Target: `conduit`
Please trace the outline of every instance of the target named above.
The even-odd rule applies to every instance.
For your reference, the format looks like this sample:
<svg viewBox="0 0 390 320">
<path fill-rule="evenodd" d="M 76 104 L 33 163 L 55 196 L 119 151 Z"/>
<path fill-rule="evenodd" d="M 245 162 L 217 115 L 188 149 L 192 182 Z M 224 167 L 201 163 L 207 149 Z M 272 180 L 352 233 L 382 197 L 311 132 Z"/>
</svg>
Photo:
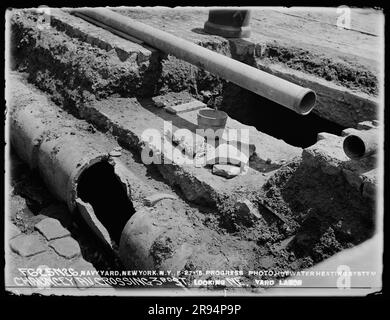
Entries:
<svg viewBox="0 0 390 320">
<path fill-rule="evenodd" d="M 60 200 L 65 201 L 71 212 L 77 208 L 84 219 L 92 230 L 108 245 L 112 248 L 112 240 L 118 243 L 123 228 L 134 212 L 131 196 L 130 184 L 133 179 L 132 175 L 118 160 L 109 157 L 110 146 L 94 135 L 77 127 L 85 123 L 65 113 L 60 113 L 58 108 L 48 102 L 46 98 L 35 92 L 23 81 L 12 74 L 7 81 L 7 103 L 10 125 L 10 140 L 19 157 L 27 163 L 31 169 L 35 169 L 39 172 L 50 192 Z"/>
<path fill-rule="evenodd" d="M 348 135 L 343 142 L 343 148 L 346 155 L 350 158 L 354 160 L 358 160 L 372 155 L 377 152 L 378 144 L 378 140 L 379 134 L 378 129 L 371 129 L 358 131 L 356 133 Z"/>
<path fill-rule="evenodd" d="M 89 22 L 96 20 L 100 26 L 106 26 L 141 40 L 148 44 L 165 52 L 234 83 L 244 88 L 295 111 L 296 112 L 303 115 L 307 114 L 313 109 L 316 98 L 314 91 L 300 86 L 245 64 L 238 61 L 197 45 L 178 37 L 104 8 L 96 8 L 92 9 L 82 9 L 72 10 L 72 13 L 82 18 L 87 17 Z"/>
</svg>

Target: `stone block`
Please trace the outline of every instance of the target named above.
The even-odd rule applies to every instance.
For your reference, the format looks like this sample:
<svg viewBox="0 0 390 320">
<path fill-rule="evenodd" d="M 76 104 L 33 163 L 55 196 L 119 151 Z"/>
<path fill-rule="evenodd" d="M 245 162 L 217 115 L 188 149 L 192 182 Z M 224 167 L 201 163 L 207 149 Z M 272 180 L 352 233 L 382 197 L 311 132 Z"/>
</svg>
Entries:
<svg viewBox="0 0 390 320">
<path fill-rule="evenodd" d="M 25 235 L 19 236 L 15 238 L 10 241 L 10 246 L 12 250 L 21 256 L 26 257 L 32 256 L 42 252 L 46 251 L 47 249 L 46 245 L 42 242 L 39 236 L 34 234 L 29 234 L 31 235 Z"/>
</svg>

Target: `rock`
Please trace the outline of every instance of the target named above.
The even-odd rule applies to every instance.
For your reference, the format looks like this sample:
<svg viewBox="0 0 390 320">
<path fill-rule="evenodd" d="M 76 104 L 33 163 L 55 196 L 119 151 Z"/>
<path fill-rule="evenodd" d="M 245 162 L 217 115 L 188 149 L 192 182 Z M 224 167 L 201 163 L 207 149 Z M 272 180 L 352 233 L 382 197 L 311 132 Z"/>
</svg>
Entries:
<svg viewBox="0 0 390 320">
<path fill-rule="evenodd" d="M 335 136 L 338 138 L 318 140 L 314 145 L 303 150 L 302 155 L 303 163 L 308 166 L 320 168 L 323 173 L 331 175 L 337 175 L 342 173 L 349 184 L 350 185 L 360 191 L 362 186 L 367 188 L 367 192 L 363 191 L 363 195 L 372 198 L 375 190 L 377 171 L 373 170 L 376 166 L 374 157 L 369 157 L 356 161 L 350 160 L 344 153 L 342 144 L 344 138 Z M 358 130 L 352 129 L 350 130 L 355 132 Z"/>
<path fill-rule="evenodd" d="M 240 174 L 240 167 L 239 167 L 232 165 L 227 165 L 217 164 L 213 166 L 212 173 L 216 175 L 224 177 L 229 179 L 234 177 Z"/>
<path fill-rule="evenodd" d="M 154 194 L 145 198 L 144 201 L 145 205 L 149 206 L 153 206 L 158 202 L 164 199 L 170 199 L 174 200 L 179 198 L 178 197 L 174 195 L 162 193 L 156 193 L 158 194 Z"/>
<path fill-rule="evenodd" d="M 10 246 L 13 251 L 24 257 L 27 257 L 32 256 L 45 251 L 47 250 L 47 248 L 42 242 L 39 236 L 37 235 L 32 234 L 28 235 L 25 235 L 19 236 L 15 238 L 10 241 Z"/>
<path fill-rule="evenodd" d="M 77 288 L 82 289 L 86 289 L 92 287 L 96 284 L 94 279 L 97 277 L 91 275 L 90 276 L 91 272 L 95 272 L 96 270 L 93 265 L 82 258 L 80 258 L 70 265 L 69 268 L 72 268 L 75 272 L 73 276 L 73 280 L 77 287 Z"/>
<path fill-rule="evenodd" d="M 56 253 L 65 258 L 70 259 L 80 255 L 81 253 L 80 247 L 76 240 L 70 237 L 65 237 L 67 238 L 63 238 L 55 240 L 50 243 L 50 247 L 52 247 Z"/>
<path fill-rule="evenodd" d="M 35 227 L 48 241 L 55 239 L 66 237 L 70 235 L 70 232 L 61 225 L 61 224 L 58 220 L 51 218 L 47 218 L 42 220 L 35 225 Z"/>
<path fill-rule="evenodd" d="M 22 233 L 19 228 L 14 225 L 13 223 L 9 223 L 8 226 L 8 239 L 12 239 L 21 234 Z"/>
</svg>

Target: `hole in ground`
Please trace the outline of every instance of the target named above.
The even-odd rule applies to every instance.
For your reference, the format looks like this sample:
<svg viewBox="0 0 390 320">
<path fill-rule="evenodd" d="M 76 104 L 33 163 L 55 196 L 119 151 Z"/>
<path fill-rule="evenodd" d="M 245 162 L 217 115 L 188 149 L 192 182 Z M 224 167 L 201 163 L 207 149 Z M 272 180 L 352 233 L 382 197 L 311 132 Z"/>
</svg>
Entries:
<svg viewBox="0 0 390 320">
<path fill-rule="evenodd" d="M 321 118 L 312 112 L 306 115 L 301 115 L 276 103 L 230 83 L 228 83 L 223 90 L 223 101 L 220 109 L 228 112 L 229 116 L 245 124 L 255 126 L 257 130 L 279 139 L 283 140 L 291 145 L 303 148 L 309 147 L 317 142 L 317 133 L 325 132 L 337 135 L 341 135 L 341 131 L 346 128 L 337 124 L 325 119 Z"/>
<path fill-rule="evenodd" d="M 124 188 L 114 172 L 114 167 L 107 162 L 98 162 L 87 169 L 81 174 L 78 185 L 77 193 L 81 200 L 89 204 L 93 207 L 95 215 L 107 230 L 112 240 L 119 244 L 120 236 L 125 225 L 135 211 L 132 203 L 128 197 Z"/>
</svg>

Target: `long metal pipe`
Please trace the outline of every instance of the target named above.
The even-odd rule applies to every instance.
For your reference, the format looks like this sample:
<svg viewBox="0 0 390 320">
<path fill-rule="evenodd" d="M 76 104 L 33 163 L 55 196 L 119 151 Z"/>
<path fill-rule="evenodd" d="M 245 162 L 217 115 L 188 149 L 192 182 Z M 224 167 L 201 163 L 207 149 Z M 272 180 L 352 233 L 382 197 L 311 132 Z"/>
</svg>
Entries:
<svg viewBox="0 0 390 320">
<path fill-rule="evenodd" d="M 378 140 L 379 134 L 378 129 L 371 129 L 367 130 L 362 130 L 350 135 L 346 136 L 343 142 L 343 148 L 346 155 L 351 159 L 356 160 L 364 158 L 372 155 L 377 152 L 378 144 Z"/>
<path fill-rule="evenodd" d="M 309 113 L 314 106 L 316 99 L 316 95 L 311 89 L 305 88 L 225 56 L 158 29 L 152 27 L 120 14 L 105 8 L 96 8 L 92 9 L 79 9 L 71 11 L 75 14 L 79 13 L 95 20 L 108 26 L 137 38 L 152 46 L 177 57 L 236 84 L 244 88 L 295 111 L 300 114 L 304 115 Z"/>
</svg>

